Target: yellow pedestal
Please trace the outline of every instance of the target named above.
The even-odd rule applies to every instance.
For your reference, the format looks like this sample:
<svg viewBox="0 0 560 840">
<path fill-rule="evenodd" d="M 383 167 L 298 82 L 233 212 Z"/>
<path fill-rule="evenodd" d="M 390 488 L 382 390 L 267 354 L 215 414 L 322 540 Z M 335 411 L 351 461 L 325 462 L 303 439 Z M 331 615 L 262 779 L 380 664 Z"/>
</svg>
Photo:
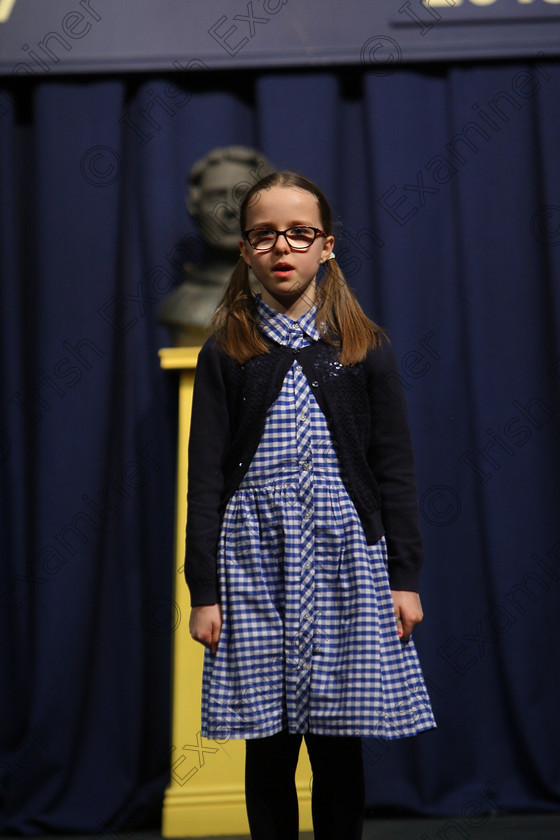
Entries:
<svg viewBox="0 0 560 840">
<path fill-rule="evenodd" d="M 198 838 L 202 836 L 249 835 L 244 796 L 244 741 L 235 740 L 211 741 L 200 737 L 200 709 L 203 648 L 191 639 L 188 629 L 190 601 L 183 574 L 187 478 L 187 448 L 192 402 L 194 375 L 199 348 L 177 347 L 160 350 L 161 367 L 179 371 L 179 420 L 175 550 L 177 576 L 174 596 L 180 621 L 174 632 L 172 741 L 171 752 L 171 780 L 165 794 L 162 821 L 163 837 Z M 300 829 L 311 830 L 311 771 L 306 753 L 303 748 L 296 778 L 300 808 Z"/>
</svg>

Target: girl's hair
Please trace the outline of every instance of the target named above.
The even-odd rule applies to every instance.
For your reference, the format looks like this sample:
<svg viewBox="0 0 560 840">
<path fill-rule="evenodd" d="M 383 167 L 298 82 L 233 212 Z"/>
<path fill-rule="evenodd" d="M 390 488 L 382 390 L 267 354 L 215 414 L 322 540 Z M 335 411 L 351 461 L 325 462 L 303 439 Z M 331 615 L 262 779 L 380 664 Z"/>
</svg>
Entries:
<svg viewBox="0 0 560 840">
<path fill-rule="evenodd" d="M 350 365 L 364 360 L 368 349 L 381 345 L 384 330 L 367 318 L 335 259 L 329 259 L 326 264 L 324 276 L 317 285 L 317 327 L 325 341 L 340 348 L 340 363 Z M 268 352 L 269 348 L 258 327 L 256 300 L 251 289 L 247 264 L 240 258 L 213 318 L 213 323 L 217 339 L 227 352 L 240 363 L 244 363 L 254 356 Z M 333 227 L 331 208 L 324 194 L 315 184 L 292 170 L 270 173 L 248 190 L 240 207 L 240 226 L 242 235 L 246 227 L 247 209 L 259 199 L 259 193 L 276 186 L 297 188 L 311 193 L 318 201 L 322 226 L 326 234 L 331 236 Z"/>
</svg>

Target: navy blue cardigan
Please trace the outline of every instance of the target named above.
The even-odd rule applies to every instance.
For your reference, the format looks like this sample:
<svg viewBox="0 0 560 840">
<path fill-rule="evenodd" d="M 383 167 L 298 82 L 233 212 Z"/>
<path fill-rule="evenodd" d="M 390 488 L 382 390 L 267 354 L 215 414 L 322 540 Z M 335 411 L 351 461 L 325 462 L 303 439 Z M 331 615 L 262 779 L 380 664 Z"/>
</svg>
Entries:
<svg viewBox="0 0 560 840">
<path fill-rule="evenodd" d="M 358 512 L 368 544 L 374 544 L 385 534 L 388 548 L 391 589 L 418 591 L 418 577 L 423 558 L 412 450 L 404 396 L 394 355 L 387 341 L 369 351 L 364 362 L 345 367 L 337 361 L 337 349 L 322 339 L 296 352 L 269 339 L 270 352 L 259 355 L 242 365 L 223 350 L 214 335 L 206 341 L 199 354 L 195 378 L 189 448 L 188 497 L 185 573 L 193 606 L 218 603 L 217 554 L 221 524 L 225 507 L 248 469 L 263 433 L 267 411 L 277 398 L 286 374 L 296 356 L 327 420 L 340 461 L 347 490 Z"/>
</svg>

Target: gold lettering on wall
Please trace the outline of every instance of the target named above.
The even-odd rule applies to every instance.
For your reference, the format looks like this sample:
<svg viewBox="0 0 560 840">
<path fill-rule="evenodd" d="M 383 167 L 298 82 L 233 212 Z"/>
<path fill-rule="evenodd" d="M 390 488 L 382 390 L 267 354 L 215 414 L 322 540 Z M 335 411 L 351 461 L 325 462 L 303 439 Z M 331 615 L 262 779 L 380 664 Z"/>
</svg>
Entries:
<svg viewBox="0 0 560 840">
<path fill-rule="evenodd" d="M 456 7 L 463 4 L 464 0 L 422 0 L 422 4 L 426 7 Z M 469 3 L 475 6 L 486 6 L 493 5 L 499 1 L 497 0 L 468 0 Z M 543 2 L 549 4 L 560 4 L 560 0 L 537 0 L 537 2 Z M 517 4 L 531 4 L 535 2 L 535 0 L 517 0 Z"/>
<path fill-rule="evenodd" d="M 16 0 L 0 0 L 0 23 L 5 22 L 8 20 L 15 4 Z"/>
</svg>

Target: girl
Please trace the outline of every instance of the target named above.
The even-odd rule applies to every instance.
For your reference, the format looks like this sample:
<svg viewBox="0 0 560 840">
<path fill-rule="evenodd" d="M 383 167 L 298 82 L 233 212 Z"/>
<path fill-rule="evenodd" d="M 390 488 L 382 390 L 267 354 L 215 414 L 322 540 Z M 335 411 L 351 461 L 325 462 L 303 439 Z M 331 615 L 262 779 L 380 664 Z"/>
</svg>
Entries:
<svg viewBox="0 0 560 840">
<path fill-rule="evenodd" d="M 191 635 L 206 646 L 202 698 L 202 733 L 206 738 L 246 738 L 246 801 L 252 840 L 292 840 L 298 837 L 298 811 L 294 777 L 302 735 L 306 740 L 313 772 L 312 813 L 316 840 L 359 840 L 362 831 L 364 787 L 360 736 L 394 738 L 411 735 L 435 725 L 415 649 L 409 641 L 413 627 L 423 619 L 417 579 L 422 558 L 412 454 L 404 402 L 394 357 L 383 331 L 365 317 L 334 258 L 331 211 L 323 193 L 313 183 L 293 172 L 271 173 L 249 190 L 240 208 L 241 257 L 214 318 L 215 332 L 200 351 L 196 372 L 189 451 L 186 575 L 192 600 Z M 260 293 L 252 294 L 248 266 L 260 284 Z"/>
</svg>

